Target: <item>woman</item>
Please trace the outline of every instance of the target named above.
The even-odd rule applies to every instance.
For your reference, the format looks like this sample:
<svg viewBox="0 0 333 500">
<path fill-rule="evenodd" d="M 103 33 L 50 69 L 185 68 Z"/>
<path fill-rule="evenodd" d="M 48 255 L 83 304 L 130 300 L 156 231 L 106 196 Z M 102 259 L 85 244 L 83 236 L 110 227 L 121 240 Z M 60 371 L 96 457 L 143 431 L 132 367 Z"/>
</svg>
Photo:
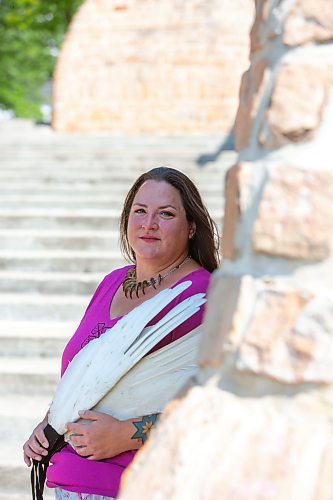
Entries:
<svg viewBox="0 0 333 500">
<path fill-rule="evenodd" d="M 114 271 L 105 277 L 98 287 L 77 330 L 65 348 L 62 359 L 62 375 L 77 352 L 91 340 L 101 335 L 137 306 L 165 289 L 190 280 L 191 285 L 158 314 L 150 324 L 154 324 L 181 301 L 200 292 L 206 293 L 212 272 L 218 267 L 218 241 L 214 223 L 208 213 L 195 186 L 189 178 L 179 171 L 165 167 L 158 167 L 140 176 L 130 190 L 126 198 L 120 221 L 120 239 L 122 251 L 134 264 Z M 157 419 L 157 414 L 119 420 L 106 413 L 90 410 L 79 415 L 90 422 L 90 426 L 80 422 L 68 423 L 67 428 L 72 434 L 72 442 L 75 448 L 67 446 L 53 456 L 47 475 L 47 486 L 56 488 L 56 499 L 109 499 L 117 496 L 121 475 L 145 441 Z M 43 432 L 48 421 L 46 416 L 23 446 L 25 463 L 30 467 L 32 459 L 41 460 L 47 453 L 48 442 Z M 203 316 L 203 306 L 185 322 L 176 328 L 152 349 L 157 353 L 163 347 L 186 335 L 201 324 Z"/>
</svg>

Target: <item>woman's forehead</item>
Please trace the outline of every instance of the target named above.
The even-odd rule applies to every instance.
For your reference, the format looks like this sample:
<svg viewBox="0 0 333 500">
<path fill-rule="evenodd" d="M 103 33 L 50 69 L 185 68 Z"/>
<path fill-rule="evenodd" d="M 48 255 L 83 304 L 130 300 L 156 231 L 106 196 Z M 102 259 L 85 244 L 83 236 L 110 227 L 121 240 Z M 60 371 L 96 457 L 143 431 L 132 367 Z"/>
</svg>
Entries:
<svg viewBox="0 0 333 500">
<path fill-rule="evenodd" d="M 138 203 L 148 204 L 151 202 L 157 203 L 158 201 L 161 205 L 165 205 L 169 203 L 178 205 L 183 206 L 181 196 L 178 190 L 166 181 L 146 180 L 138 190 L 134 198 L 133 203 L 140 202 Z"/>
</svg>

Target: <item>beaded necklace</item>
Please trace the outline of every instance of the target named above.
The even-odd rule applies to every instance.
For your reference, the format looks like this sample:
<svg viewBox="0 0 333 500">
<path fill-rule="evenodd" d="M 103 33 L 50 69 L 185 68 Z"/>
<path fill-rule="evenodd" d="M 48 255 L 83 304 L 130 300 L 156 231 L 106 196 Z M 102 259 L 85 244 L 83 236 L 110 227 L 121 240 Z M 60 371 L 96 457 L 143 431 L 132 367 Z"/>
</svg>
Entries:
<svg viewBox="0 0 333 500">
<path fill-rule="evenodd" d="M 187 256 L 182 262 L 173 268 L 169 270 L 166 274 L 162 275 L 159 273 L 157 277 L 153 277 L 148 280 L 137 282 L 136 273 L 136 268 L 131 268 L 127 270 L 125 278 L 122 284 L 123 291 L 126 298 L 130 297 L 131 300 L 133 297 L 133 293 L 134 291 L 138 299 L 140 291 L 145 295 L 145 289 L 150 286 L 153 286 L 154 289 L 156 289 L 156 285 L 160 285 L 163 280 L 164 279 L 176 270 L 182 267 L 185 263 L 191 259 L 191 256 Z"/>
</svg>

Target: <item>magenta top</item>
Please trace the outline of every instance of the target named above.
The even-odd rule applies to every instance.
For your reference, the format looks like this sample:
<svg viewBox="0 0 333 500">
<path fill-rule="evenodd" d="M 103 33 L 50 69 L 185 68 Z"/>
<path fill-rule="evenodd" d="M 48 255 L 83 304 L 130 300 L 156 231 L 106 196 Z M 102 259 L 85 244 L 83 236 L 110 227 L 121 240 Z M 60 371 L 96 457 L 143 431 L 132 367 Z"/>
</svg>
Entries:
<svg viewBox="0 0 333 500">
<path fill-rule="evenodd" d="M 78 455 L 71 446 L 69 444 L 51 458 L 51 463 L 47 470 L 47 486 L 51 488 L 58 487 L 73 492 L 84 493 L 116 497 L 118 493 L 122 473 L 134 458 L 136 451 L 128 451 L 111 458 L 98 461 L 92 461 Z M 110 305 L 115 294 L 125 277 L 125 273 L 130 266 L 126 266 L 111 273 L 104 278 L 97 288 L 90 302 L 78 328 L 63 351 L 61 373 L 65 371 L 69 363 L 78 351 L 91 340 L 100 336 L 108 329 L 114 326 L 121 316 L 110 319 Z M 212 275 L 204 269 L 200 268 L 179 280 L 174 286 L 179 283 L 188 280 L 192 281 L 192 285 L 177 297 L 167 306 L 151 321 L 150 325 L 155 324 L 170 310 L 181 301 L 188 297 L 201 292 L 206 293 Z M 175 329 L 154 347 L 151 352 L 170 343 L 188 333 L 202 323 L 204 306 L 201 306 L 200 310 L 185 322 Z"/>
</svg>

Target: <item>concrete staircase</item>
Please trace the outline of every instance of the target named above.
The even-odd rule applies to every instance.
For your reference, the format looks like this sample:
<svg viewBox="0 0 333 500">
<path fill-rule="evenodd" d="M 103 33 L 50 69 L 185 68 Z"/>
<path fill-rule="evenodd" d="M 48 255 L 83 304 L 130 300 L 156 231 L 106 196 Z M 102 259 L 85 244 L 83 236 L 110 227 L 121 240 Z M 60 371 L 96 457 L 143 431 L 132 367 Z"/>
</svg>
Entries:
<svg viewBox="0 0 333 500">
<path fill-rule="evenodd" d="M 0 124 L 0 424 L 1 443 L 0 450 L 0 500 L 30 500 L 29 472 L 22 459 L 22 444 L 45 413 L 59 376 L 61 352 L 67 340 L 73 332 L 99 280 L 112 269 L 124 263 L 118 247 L 118 219 L 125 194 L 138 174 L 158 165 L 169 165 L 184 171 L 196 182 L 215 220 L 221 226 L 223 207 L 223 179 L 225 171 L 234 161 L 235 153 L 231 151 L 222 152 L 215 161 L 199 168 L 196 160 L 203 154 L 214 154 L 219 148 L 223 138 L 197 135 L 178 137 L 155 136 L 125 137 L 116 135 L 70 136 L 55 134 L 47 127 L 34 125 L 29 122 L 13 121 Z M 53 497 L 49 491 L 46 498 Z"/>
</svg>

